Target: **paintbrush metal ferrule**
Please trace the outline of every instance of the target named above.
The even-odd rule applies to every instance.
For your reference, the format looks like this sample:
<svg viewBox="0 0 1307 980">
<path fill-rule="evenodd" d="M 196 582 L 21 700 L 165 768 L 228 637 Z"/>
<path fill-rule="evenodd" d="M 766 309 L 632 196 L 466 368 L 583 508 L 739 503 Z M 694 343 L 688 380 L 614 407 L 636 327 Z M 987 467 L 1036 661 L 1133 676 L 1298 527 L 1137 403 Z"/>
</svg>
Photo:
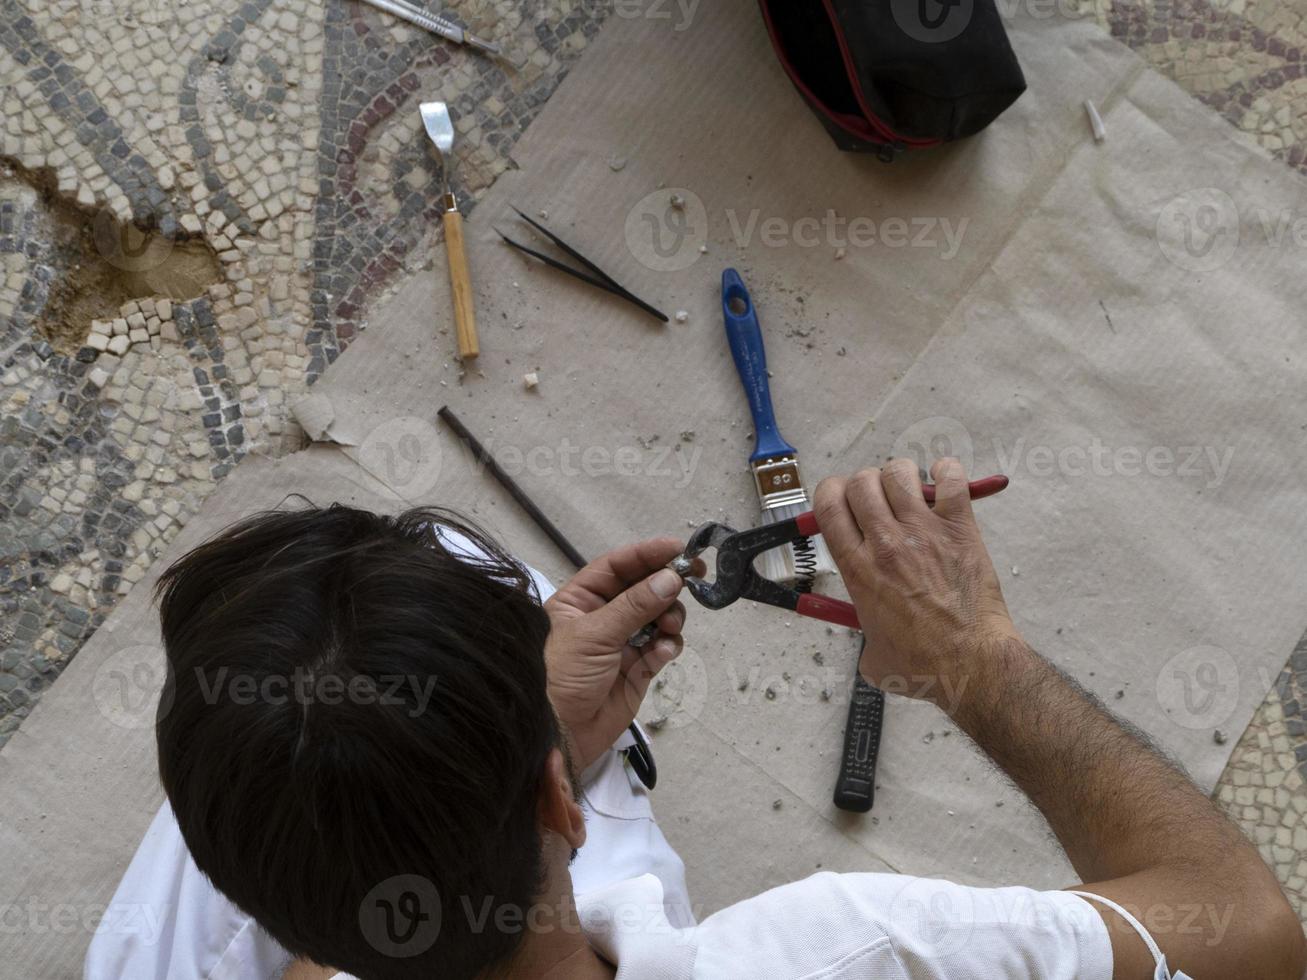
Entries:
<svg viewBox="0 0 1307 980">
<path fill-rule="evenodd" d="M 801 479 L 797 456 L 786 455 L 761 459 L 751 464 L 761 507 L 765 511 L 783 507 L 805 504 L 808 498 Z"/>
</svg>

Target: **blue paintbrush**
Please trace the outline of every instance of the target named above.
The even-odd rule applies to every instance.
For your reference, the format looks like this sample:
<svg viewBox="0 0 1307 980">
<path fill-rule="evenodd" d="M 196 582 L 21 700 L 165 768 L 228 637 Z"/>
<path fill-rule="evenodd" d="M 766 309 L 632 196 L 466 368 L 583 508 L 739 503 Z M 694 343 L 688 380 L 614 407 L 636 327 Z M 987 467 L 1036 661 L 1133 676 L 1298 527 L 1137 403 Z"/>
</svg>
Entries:
<svg viewBox="0 0 1307 980">
<path fill-rule="evenodd" d="M 782 437 L 776 422 L 771 399 L 765 350 L 759 321 L 750 296 L 738 272 L 728 268 L 723 274 L 722 299 L 726 334 L 736 367 L 747 397 L 755 428 L 756 447 L 749 459 L 760 501 L 763 523 L 773 523 L 794 518 L 811 509 L 808 495 L 801 481 L 797 450 Z M 759 573 L 777 582 L 794 583 L 797 588 L 810 588 L 818 574 L 833 571 L 833 563 L 823 540 L 818 537 L 802 539 L 794 544 L 769 551 L 760 556 Z"/>
</svg>

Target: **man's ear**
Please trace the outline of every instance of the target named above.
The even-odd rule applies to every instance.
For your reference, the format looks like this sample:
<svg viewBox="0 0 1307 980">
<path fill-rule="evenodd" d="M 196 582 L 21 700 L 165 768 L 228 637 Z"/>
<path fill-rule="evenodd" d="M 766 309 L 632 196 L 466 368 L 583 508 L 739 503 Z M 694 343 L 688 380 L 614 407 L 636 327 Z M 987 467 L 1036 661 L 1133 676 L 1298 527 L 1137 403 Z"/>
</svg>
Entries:
<svg viewBox="0 0 1307 980">
<path fill-rule="evenodd" d="M 563 754 L 556 746 L 549 754 L 546 760 L 538 800 L 538 819 L 542 826 L 564 838 L 573 849 L 578 849 L 585 843 L 586 833 L 583 813 L 577 801 Z"/>
</svg>

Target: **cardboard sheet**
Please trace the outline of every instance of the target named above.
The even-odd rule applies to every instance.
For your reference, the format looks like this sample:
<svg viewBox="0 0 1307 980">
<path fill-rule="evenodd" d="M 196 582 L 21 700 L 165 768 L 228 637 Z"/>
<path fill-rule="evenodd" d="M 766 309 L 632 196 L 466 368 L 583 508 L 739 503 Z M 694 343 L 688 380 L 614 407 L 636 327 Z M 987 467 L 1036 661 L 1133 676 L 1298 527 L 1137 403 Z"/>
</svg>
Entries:
<svg viewBox="0 0 1307 980">
<path fill-rule="evenodd" d="M 245 512 L 276 505 L 290 492 L 381 508 L 433 502 L 464 509 L 547 574 L 562 578 L 569 565 L 434 420 L 447 402 L 585 552 L 719 518 L 744 527 L 758 519 L 746 461 L 751 423 L 722 337 L 718 285 L 723 266 L 742 270 L 763 319 L 782 429 L 800 449 L 808 483 L 897 455 L 949 450 L 1015 479 L 1009 492 L 978 507 L 1012 607 L 1031 640 L 1212 784 L 1227 756 L 1211 731 L 1241 732 L 1304 625 L 1297 603 L 1304 572 L 1302 422 L 1287 407 L 1307 379 L 1293 339 L 1303 294 L 1299 245 L 1274 231 L 1302 200 L 1303 184 L 1089 23 L 1019 13 L 1010 27 L 1032 90 L 983 137 L 893 165 L 837 153 L 779 71 L 750 0 L 702 4 L 686 30 L 663 18 L 615 16 L 521 142 L 517 162 L 481 202 L 467 224 L 484 355 L 460 380 L 443 263 L 410 278 L 314 391 L 305 419 L 343 447 L 242 464 L 174 543 L 159 567 Z M 883 870 L 1055 888 L 1075 879 L 1041 821 L 933 707 L 891 697 L 874 814 L 841 815 L 830 804 L 857 638 L 774 611 L 742 607 L 692 615 L 688 648 L 642 715 L 657 721 L 658 818 L 686 861 L 699 914 L 818 869 Z M 1 907 L 65 906 L 84 918 L 106 903 L 160 799 L 146 705 L 115 709 L 123 679 L 162 675 L 147 579 L 122 603 L 0 755 Z M 499 245 L 493 227 L 518 227 L 508 205 L 550 213 L 546 222 L 642 296 L 689 321 L 661 326 L 616 301 L 531 264 Z M 0 962 L 16 976 L 75 977 L 89 934 L 83 924 L 54 928 L 0 933 Z M 1110 134 L 1094 145 L 1081 104 L 1094 97 Z"/>
<path fill-rule="evenodd" d="M 1287 407 L 1307 376 L 1291 340 L 1304 294 L 1292 224 L 1304 184 L 1090 23 L 1018 12 L 1010 27 L 1031 91 L 981 138 L 891 165 L 836 152 L 778 68 L 749 1 L 702 6 L 687 31 L 653 18 L 616 19 L 517 147 L 516 163 L 479 204 L 469 224 L 484 354 L 461 380 L 453 363 L 446 275 L 438 262 L 373 314 L 369 331 L 314 390 L 371 473 L 387 478 L 358 448 L 403 417 L 429 419 L 447 401 L 588 554 L 639 536 L 683 532 L 707 518 L 750 526 L 758 514 L 747 467 L 751 425 L 722 334 L 719 283 L 724 266 L 741 269 L 763 319 L 781 428 L 800 451 L 808 484 L 898 455 L 961 454 L 976 473 L 1009 472 L 1013 488 L 977 507 L 1012 607 L 1030 640 L 1212 785 L 1228 756 L 1213 730 L 1238 737 L 1304 627 L 1298 585 L 1304 573 L 1301 420 Z M 1065 886 L 1075 878 L 1043 822 L 932 706 L 891 697 L 874 815 L 852 819 L 830 804 L 857 639 L 770 610 L 740 607 L 692 616 L 687 654 L 642 716 L 667 719 L 654 745 L 661 763 L 657 807 L 690 868 L 692 892 L 708 909 L 836 861 L 820 840 L 800 837 L 795 809 L 818 816 L 862 848 L 868 865 L 983 882 Z M 642 297 L 689 321 L 664 325 L 500 246 L 495 228 L 529 237 L 512 204 L 545 222 Z M 445 466 L 425 497 L 477 512 L 503 494 L 440 432 L 430 444 Z M 534 534 L 513 544 L 554 573 L 567 569 L 547 542 Z M 1109 135 L 1095 144 L 1082 103 L 1092 97 Z M 747 806 L 763 785 L 781 808 Z M 782 826 L 781 847 L 758 844 Z M 538 372 L 539 388 L 525 390 L 523 373 Z"/>
</svg>

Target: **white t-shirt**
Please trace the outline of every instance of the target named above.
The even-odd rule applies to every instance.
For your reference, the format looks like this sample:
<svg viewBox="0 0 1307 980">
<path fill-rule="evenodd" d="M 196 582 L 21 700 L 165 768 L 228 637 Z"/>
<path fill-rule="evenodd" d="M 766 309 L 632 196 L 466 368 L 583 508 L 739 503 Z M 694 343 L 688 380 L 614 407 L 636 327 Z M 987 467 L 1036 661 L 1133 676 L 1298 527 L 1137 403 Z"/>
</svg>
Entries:
<svg viewBox="0 0 1307 980">
<path fill-rule="evenodd" d="M 885 874 L 838 874 L 823 872 L 735 904 L 686 929 L 674 927 L 661 911 L 662 885 L 650 875 L 617 883 L 576 898 L 583 928 L 594 949 L 617 967 L 617 980 L 993 980 L 1112 980 L 1113 960 L 1109 936 L 1101 916 L 1083 899 L 1065 892 L 1040 892 L 1025 888 L 970 888 L 946 881 Z"/>
<path fill-rule="evenodd" d="M 678 928 L 666 917 L 663 885 L 654 875 L 644 875 L 576 896 L 583 930 L 594 948 L 617 968 L 617 980 L 1111 980 L 1114 960 L 1103 918 L 1085 901 L 1069 892 L 1040 892 L 1025 888 L 969 888 L 946 881 L 887 874 L 836 874 L 826 872 L 774 889 L 729 907 L 688 928 Z M 354 980 L 346 974 L 337 974 L 333 980 Z"/>
</svg>

